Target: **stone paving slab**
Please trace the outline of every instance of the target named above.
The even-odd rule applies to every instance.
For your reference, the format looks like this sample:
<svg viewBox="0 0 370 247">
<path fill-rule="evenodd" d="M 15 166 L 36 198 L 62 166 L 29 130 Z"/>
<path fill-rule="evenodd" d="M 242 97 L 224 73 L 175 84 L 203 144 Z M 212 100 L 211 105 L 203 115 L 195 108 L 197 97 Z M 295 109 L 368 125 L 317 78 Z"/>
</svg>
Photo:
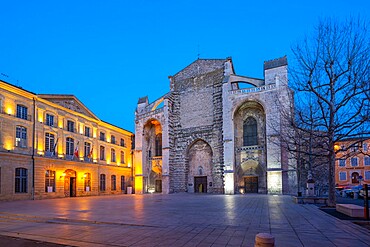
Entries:
<svg viewBox="0 0 370 247">
<path fill-rule="evenodd" d="M 41 241 L 76 246 L 176 246 L 254 246 L 255 235 L 261 232 L 271 233 L 275 238 L 277 246 L 369 246 L 370 240 L 370 231 L 347 221 L 342 221 L 323 212 L 314 205 L 294 204 L 290 196 L 252 195 L 204 195 L 182 193 L 166 195 L 155 194 L 151 195 L 127 195 L 54 199 L 37 201 L 26 201 L 0 202 L 0 235 L 14 236 Z"/>
</svg>

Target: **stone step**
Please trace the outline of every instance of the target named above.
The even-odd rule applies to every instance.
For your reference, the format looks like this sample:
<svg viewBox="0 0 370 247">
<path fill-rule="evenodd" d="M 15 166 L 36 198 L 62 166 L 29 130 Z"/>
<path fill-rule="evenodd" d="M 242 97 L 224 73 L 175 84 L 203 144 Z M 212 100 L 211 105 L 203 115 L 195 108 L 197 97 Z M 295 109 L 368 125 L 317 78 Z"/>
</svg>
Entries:
<svg viewBox="0 0 370 247">
<path fill-rule="evenodd" d="M 364 217 L 364 207 L 362 206 L 357 205 L 353 204 L 336 204 L 336 209 L 337 211 L 347 215 L 351 217 Z"/>
</svg>

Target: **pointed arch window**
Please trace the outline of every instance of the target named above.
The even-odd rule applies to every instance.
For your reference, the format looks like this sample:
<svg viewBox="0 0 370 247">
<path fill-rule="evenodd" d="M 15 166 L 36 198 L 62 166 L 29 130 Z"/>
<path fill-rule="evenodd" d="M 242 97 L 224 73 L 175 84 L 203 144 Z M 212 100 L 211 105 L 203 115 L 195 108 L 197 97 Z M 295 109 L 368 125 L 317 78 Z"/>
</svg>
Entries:
<svg viewBox="0 0 370 247">
<path fill-rule="evenodd" d="M 161 134 L 157 134 L 155 138 L 155 156 L 162 156 L 162 134 L 160 133 Z"/>
<path fill-rule="evenodd" d="M 243 126 L 243 146 L 250 146 L 257 145 L 258 143 L 257 123 L 256 119 L 252 117 L 249 117 L 244 121 Z"/>
</svg>

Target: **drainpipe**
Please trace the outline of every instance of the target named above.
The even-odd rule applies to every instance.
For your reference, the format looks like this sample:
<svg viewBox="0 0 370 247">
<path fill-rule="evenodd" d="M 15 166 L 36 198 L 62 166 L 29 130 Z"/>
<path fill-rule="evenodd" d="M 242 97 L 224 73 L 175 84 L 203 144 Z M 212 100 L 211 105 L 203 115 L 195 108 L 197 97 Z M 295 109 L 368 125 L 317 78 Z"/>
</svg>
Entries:
<svg viewBox="0 0 370 247">
<path fill-rule="evenodd" d="M 35 191 L 34 193 L 35 185 L 35 149 L 35 139 L 36 117 L 36 112 L 35 99 L 33 96 L 33 127 L 32 144 L 32 200 L 36 199 L 35 198 Z"/>
</svg>

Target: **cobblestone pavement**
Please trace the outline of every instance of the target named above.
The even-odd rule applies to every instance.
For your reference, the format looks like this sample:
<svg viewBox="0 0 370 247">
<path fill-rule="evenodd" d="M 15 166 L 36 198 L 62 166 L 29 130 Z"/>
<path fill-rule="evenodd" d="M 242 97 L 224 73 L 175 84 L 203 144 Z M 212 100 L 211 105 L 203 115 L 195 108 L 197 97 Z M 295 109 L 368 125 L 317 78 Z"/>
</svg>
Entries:
<svg viewBox="0 0 370 247">
<path fill-rule="evenodd" d="M 254 239 L 256 234 L 262 232 L 271 233 L 275 238 L 276 246 L 342 246 L 369 246 L 370 240 L 370 231 L 347 221 L 342 221 L 323 212 L 314 205 L 304 205 L 294 204 L 290 196 L 254 195 L 220 195 L 188 194 L 183 193 L 166 195 L 155 194 L 151 195 L 128 195 L 70 198 L 30 201 L 0 202 L 0 235 L 29 239 L 73 246 L 176 246 L 254 246 Z"/>
</svg>

